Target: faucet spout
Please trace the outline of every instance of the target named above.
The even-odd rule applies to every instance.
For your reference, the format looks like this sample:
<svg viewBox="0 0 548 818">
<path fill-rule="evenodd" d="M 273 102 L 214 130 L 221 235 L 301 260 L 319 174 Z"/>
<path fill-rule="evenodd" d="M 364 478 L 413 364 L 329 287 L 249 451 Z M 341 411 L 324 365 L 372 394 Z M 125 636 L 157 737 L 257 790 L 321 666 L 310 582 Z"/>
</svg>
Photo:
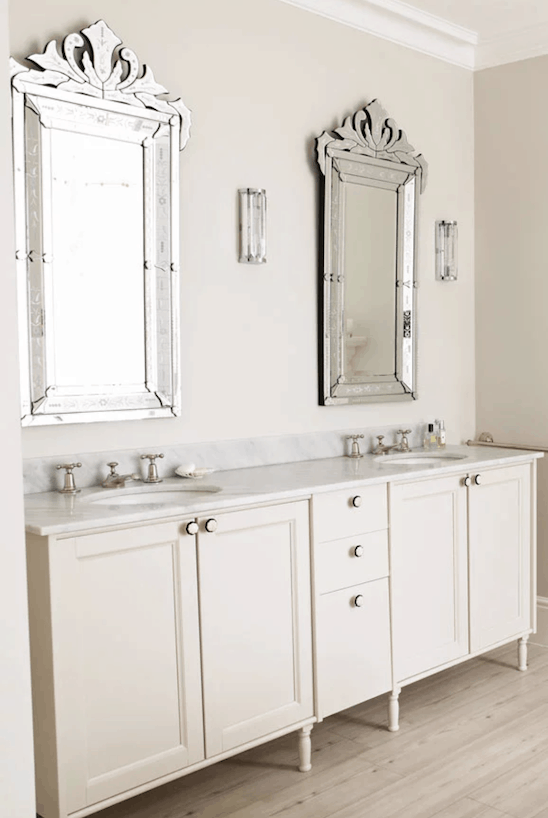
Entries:
<svg viewBox="0 0 548 818">
<path fill-rule="evenodd" d="M 116 462 L 107 463 L 111 471 L 110 472 L 102 483 L 102 486 L 106 488 L 114 488 L 125 487 L 126 482 L 133 480 L 137 480 L 141 479 L 137 474 L 130 474 L 120 475 L 116 472 L 116 468 L 119 464 Z"/>
</svg>

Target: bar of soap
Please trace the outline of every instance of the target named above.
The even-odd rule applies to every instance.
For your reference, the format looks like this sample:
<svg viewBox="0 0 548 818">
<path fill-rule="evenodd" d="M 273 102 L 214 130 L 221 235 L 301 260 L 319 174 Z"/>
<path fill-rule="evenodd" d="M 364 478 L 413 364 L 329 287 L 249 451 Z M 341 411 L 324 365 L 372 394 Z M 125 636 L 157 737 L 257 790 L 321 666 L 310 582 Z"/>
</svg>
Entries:
<svg viewBox="0 0 548 818">
<path fill-rule="evenodd" d="M 179 466 L 179 471 L 184 473 L 191 474 L 195 471 L 196 467 L 196 464 L 191 462 L 192 463 L 186 463 Z"/>
</svg>

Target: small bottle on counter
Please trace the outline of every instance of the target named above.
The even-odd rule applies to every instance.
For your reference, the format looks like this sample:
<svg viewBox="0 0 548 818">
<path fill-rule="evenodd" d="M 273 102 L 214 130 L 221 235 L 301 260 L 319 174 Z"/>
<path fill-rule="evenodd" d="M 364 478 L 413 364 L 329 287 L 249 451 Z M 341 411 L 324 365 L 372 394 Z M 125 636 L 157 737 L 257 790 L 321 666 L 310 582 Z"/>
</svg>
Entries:
<svg viewBox="0 0 548 818">
<path fill-rule="evenodd" d="M 423 442 L 423 446 L 426 451 L 437 447 L 437 438 L 434 427 L 434 423 L 430 423 L 427 427 L 424 437 Z"/>
<path fill-rule="evenodd" d="M 444 421 L 442 420 L 436 420 L 435 422 L 436 440 L 438 448 L 445 448 L 446 444 L 446 435 Z"/>
</svg>

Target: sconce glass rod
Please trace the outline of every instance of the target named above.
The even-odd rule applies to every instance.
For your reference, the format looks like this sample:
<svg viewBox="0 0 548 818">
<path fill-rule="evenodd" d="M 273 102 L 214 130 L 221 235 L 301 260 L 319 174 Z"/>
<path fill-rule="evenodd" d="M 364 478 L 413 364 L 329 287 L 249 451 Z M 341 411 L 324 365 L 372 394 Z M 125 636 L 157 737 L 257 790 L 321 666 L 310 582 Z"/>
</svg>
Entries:
<svg viewBox="0 0 548 818">
<path fill-rule="evenodd" d="M 240 248 L 239 261 L 243 263 L 260 264 L 266 262 L 266 190 L 248 188 L 239 190 L 239 218 Z"/>
<path fill-rule="evenodd" d="M 436 245 L 436 279 L 440 280 L 451 281 L 457 280 L 458 274 L 458 227 L 456 221 L 436 221 L 435 225 Z"/>
</svg>

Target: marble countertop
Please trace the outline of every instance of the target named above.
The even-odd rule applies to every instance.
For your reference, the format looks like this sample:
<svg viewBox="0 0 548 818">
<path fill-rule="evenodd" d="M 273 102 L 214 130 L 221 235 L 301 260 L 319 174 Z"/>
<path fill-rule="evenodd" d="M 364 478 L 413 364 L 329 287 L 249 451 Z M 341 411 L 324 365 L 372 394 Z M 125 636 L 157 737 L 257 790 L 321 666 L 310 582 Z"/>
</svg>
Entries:
<svg viewBox="0 0 548 818">
<path fill-rule="evenodd" d="M 25 497 L 25 519 L 27 532 L 40 535 L 64 535 L 111 526 L 171 519 L 187 518 L 249 505 L 304 498 L 316 493 L 380 483 L 396 482 L 425 477 L 448 475 L 486 467 L 493 467 L 528 461 L 542 457 L 542 453 L 489 447 L 447 446 L 445 451 L 450 456 L 463 455 L 462 459 L 456 459 L 451 462 L 417 464 L 383 461 L 370 454 L 358 460 L 342 457 L 239 469 L 214 473 L 200 481 L 171 476 L 155 486 L 135 482 L 120 490 L 97 487 L 86 489 L 75 495 L 63 495 L 57 492 L 30 494 Z M 175 495 L 172 500 L 124 505 L 116 500 L 123 495 L 136 494 L 151 490 L 159 492 L 166 489 Z M 174 488 L 186 489 L 180 495 Z"/>
</svg>

